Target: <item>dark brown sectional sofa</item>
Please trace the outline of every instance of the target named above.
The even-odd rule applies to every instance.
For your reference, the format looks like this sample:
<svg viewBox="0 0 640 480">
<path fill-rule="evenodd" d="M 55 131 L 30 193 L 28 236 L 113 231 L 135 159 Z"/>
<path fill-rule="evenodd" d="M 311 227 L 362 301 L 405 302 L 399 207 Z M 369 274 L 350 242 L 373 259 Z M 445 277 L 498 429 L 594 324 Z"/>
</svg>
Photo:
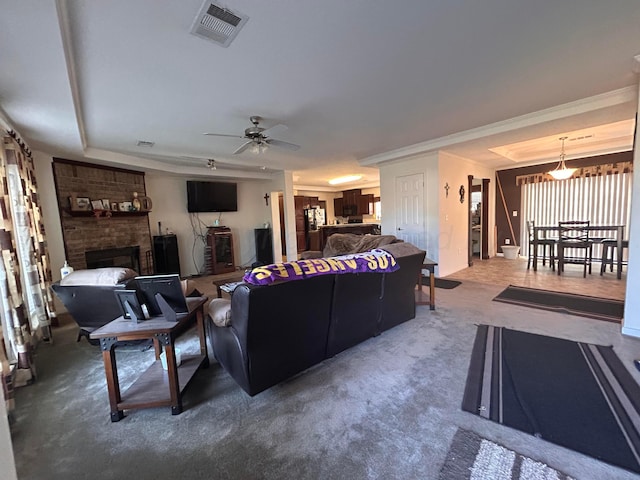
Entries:
<svg viewBox="0 0 640 480">
<path fill-rule="evenodd" d="M 243 284 L 235 288 L 230 301 L 216 299 L 210 303 L 208 333 L 216 359 L 243 389 L 252 396 L 334 355 L 386 330 L 415 317 L 415 285 L 426 253 L 407 242 L 389 244 L 382 247 L 394 256 L 400 268 L 392 273 L 357 273 L 324 275 L 261 286 Z"/>
</svg>

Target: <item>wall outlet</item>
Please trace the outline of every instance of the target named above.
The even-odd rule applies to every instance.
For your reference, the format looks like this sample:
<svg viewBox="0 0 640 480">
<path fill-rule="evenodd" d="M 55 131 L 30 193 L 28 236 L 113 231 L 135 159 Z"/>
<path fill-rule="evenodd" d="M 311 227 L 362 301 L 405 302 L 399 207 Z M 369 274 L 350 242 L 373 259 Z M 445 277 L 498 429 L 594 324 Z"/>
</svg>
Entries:
<svg viewBox="0 0 640 480">
<path fill-rule="evenodd" d="M 510 239 L 506 238 L 508 239 L 505 239 L 505 245 L 509 245 L 510 243 Z"/>
<path fill-rule="evenodd" d="M 513 212 L 512 210 L 512 215 L 513 217 L 517 217 L 518 216 L 518 212 L 514 210 Z"/>
</svg>

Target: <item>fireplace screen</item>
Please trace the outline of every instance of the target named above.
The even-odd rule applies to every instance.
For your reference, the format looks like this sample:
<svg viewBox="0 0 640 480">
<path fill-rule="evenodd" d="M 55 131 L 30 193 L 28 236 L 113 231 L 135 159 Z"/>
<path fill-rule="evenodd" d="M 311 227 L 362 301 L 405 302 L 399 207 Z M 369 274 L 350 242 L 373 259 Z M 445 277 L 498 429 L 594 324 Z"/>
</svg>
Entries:
<svg viewBox="0 0 640 480">
<path fill-rule="evenodd" d="M 99 250 L 94 250 L 85 252 L 85 256 L 87 268 L 118 267 L 126 267 L 140 273 L 140 259 L 139 257 L 140 247 L 138 246 L 125 247 Z"/>
</svg>

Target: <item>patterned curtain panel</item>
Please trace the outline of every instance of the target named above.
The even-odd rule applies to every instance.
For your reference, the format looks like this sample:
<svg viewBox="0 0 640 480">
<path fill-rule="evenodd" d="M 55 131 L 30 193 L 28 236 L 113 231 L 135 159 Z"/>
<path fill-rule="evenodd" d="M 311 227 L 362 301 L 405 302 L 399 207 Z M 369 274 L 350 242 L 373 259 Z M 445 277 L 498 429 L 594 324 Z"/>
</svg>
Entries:
<svg viewBox="0 0 640 480">
<path fill-rule="evenodd" d="M 13 408 L 13 388 L 31 383 L 36 373 L 32 352 L 38 340 L 51 341 L 50 318 L 55 315 L 49 286 L 52 278 L 46 245 L 33 163 L 29 149 L 11 134 L 2 139 L 0 151 L 0 177 L 2 184 L 0 203 L 0 310 L 2 344 L 0 346 L 0 358 L 2 382 L 9 411 Z"/>
</svg>

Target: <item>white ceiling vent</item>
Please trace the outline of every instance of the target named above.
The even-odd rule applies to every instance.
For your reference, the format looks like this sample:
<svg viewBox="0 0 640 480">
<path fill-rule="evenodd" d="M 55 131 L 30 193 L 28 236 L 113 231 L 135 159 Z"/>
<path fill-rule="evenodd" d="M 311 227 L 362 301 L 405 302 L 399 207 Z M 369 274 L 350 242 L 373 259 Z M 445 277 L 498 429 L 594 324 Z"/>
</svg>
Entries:
<svg viewBox="0 0 640 480">
<path fill-rule="evenodd" d="M 212 41 L 226 48 L 230 44 L 247 21 L 249 17 L 238 13 L 234 13 L 227 9 L 213 3 L 209 0 L 206 0 L 197 15 L 192 26 L 191 33 L 195 35 Z"/>
</svg>

